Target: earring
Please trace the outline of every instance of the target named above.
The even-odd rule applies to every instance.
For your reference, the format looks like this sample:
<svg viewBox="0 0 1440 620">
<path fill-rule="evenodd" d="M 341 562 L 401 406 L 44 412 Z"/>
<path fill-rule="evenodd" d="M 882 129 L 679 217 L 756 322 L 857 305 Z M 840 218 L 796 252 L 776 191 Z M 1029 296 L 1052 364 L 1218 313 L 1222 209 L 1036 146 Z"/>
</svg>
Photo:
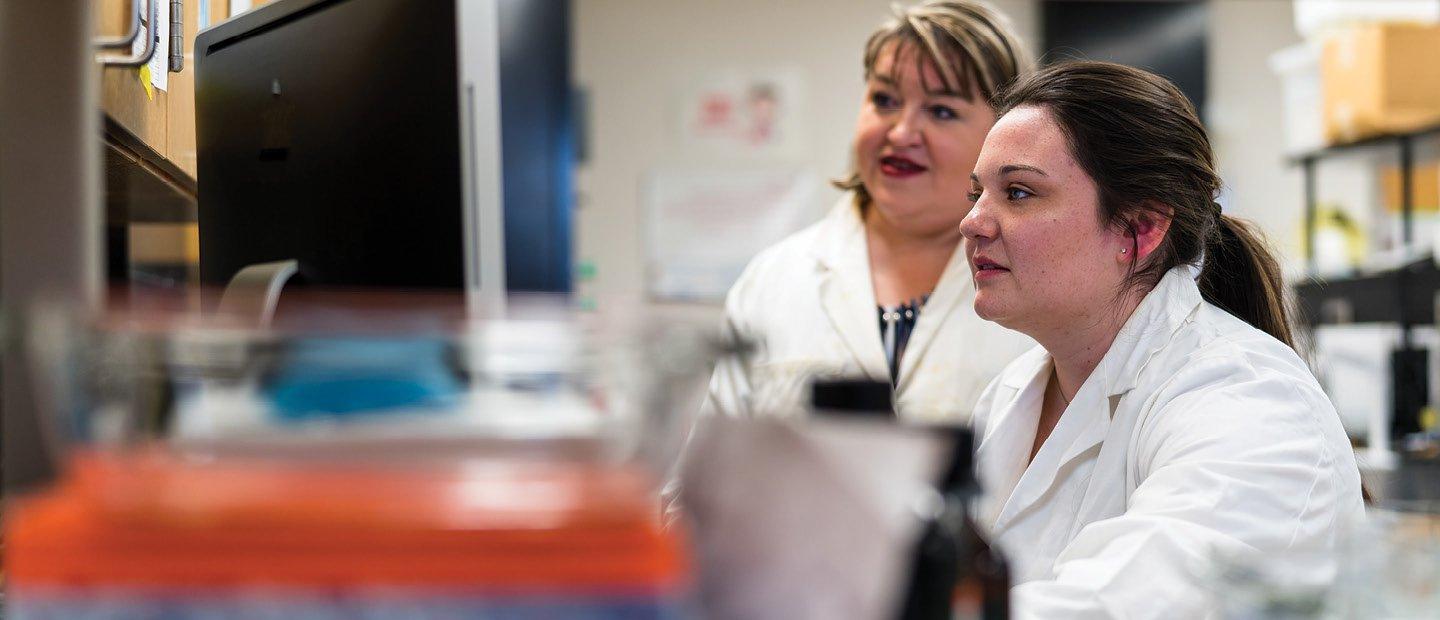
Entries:
<svg viewBox="0 0 1440 620">
<path fill-rule="evenodd" d="M 1122 254 L 1126 254 L 1128 251 L 1128 249 L 1126 248 L 1122 248 L 1121 253 Z"/>
</svg>

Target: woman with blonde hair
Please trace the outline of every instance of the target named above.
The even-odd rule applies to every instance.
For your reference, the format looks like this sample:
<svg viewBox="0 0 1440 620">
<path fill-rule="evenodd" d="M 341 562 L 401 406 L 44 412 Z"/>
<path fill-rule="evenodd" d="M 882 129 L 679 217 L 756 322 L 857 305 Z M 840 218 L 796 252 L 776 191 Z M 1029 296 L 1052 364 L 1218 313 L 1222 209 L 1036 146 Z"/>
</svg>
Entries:
<svg viewBox="0 0 1440 620">
<path fill-rule="evenodd" d="M 754 355 L 717 366 L 705 406 L 711 412 L 735 415 L 787 413 L 803 408 L 808 380 L 815 376 L 864 376 L 893 384 L 898 414 L 911 419 L 965 421 L 984 386 L 1004 365 L 1034 343 L 1016 333 L 980 320 L 970 308 L 974 291 L 960 248 L 959 223 L 968 211 L 968 179 L 985 136 L 995 119 L 990 97 L 1029 69 L 1032 63 L 1003 16 L 983 4 L 966 0 L 932 1 L 901 10 L 869 38 L 863 56 L 866 88 L 853 143 L 853 173 L 836 184 L 847 192 L 823 220 L 765 250 L 750 263 L 726 298 L 725 319 L 728 330 L 760 345 Z"/>
</svg>

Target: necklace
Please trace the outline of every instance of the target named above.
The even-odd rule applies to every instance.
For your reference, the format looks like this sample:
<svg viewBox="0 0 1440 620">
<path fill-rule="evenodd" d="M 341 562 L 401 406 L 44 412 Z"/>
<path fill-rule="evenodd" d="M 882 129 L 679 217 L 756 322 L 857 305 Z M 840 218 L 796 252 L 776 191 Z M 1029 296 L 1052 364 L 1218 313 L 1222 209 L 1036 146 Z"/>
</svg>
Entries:
<svg viewBox="0 0 1440 620">
<path fill-rule="evenodd" d="M 1062 399 L 1067 407 L 1071 402 L 1071 398 L 1066 397 L 1059 382 L 1058 376 L 1059 375 L 1052 370 L 1052 379 L 1056 389 L 1056 391 Z"/>
</svg>

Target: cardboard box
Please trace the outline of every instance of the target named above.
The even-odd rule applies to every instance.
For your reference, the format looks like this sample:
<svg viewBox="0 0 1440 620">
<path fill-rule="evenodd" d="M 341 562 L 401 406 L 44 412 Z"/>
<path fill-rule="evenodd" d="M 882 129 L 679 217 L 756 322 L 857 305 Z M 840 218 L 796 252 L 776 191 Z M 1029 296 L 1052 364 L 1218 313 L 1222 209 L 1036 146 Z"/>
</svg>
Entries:
<svg viewBox="0 0 1440 620">
<path fill-rule="evenodd" d="M 1412 206 L 1414 214 L 1440 214 L 1440 163 L 1433 159 L 1417 160 L 1412 166 L 1411 187 Z M 1381 176 L 1381 186 L 1384 206 L 1387 212 L 1398 214 L 1401 210 L 1401 169 L 1396 165 L 1383 165 Z"/>
<path fill-rule="evenodd" d="M 1326 141 L 1332 144 L 1345 143 L 1377 135 L 1410 131 L 1440 123 L 1440 26 L 1396 23 L 1357 26 L 1338 33 L 1325 42 L 1322 63 L 1323 103 Z"/>
<path fill-rule="evenodd" d="M 199 259 L 199 244 L 198 225 L 193 223 L 134 223 L 128 228 L 129 259 L 132 263 L 197 264 Z"/>
</svg>

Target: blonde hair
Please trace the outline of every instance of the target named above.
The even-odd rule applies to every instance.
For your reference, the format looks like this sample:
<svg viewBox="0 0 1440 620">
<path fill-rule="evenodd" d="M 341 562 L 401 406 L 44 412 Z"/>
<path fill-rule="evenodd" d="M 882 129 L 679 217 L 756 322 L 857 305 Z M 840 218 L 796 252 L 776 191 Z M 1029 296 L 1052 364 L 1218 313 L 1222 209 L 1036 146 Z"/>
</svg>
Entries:
<svg viewBox="0 0 1440 620">
<path fill-rule="evenodd" d="M 972 0 L 930 0 L 908 8 L 892 5 L 893 17 L 875 31 L 866 43 L 863 62 L 865 79 L 872 78 L 881 55 L 888 49 L 893 64 L 898 61 L 902 51 L 913 49 L 920 53 L 914 54 L 917 72 L 928 62 L 935 67 L 946 90 L 957 93 L 969 100 L 980 99 L 993 107 L 993 99 L 1000 90 L 1033 69 L 1033 61 L 1005 16 L 986 4 Z M 848 177 L 834 182 L 835 187 L 855 193 L 857 205 L 863 207 L 871 201 L 857 170 L 852 170 Z"/>
</svg>

